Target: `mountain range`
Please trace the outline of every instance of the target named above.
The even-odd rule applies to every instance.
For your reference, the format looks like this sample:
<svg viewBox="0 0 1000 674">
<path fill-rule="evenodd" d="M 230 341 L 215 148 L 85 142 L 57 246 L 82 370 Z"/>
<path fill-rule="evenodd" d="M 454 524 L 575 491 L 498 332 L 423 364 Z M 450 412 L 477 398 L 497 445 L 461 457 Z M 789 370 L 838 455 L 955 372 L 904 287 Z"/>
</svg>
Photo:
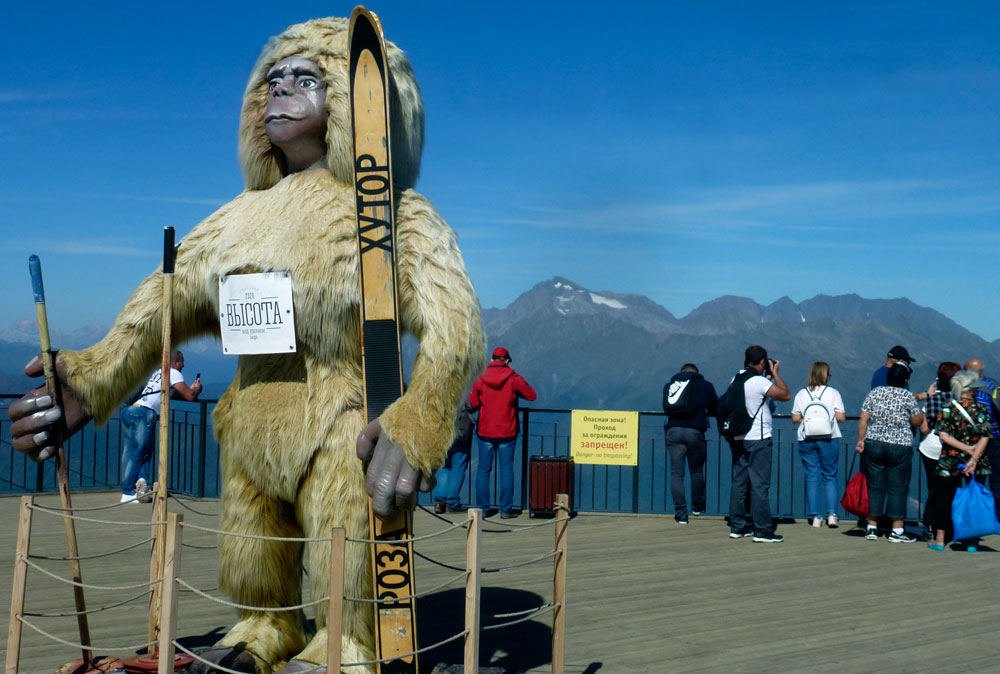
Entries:
<svg viewBox="0 0 1000 674">
<path fill-rule="evenodd" d="M 831 384 L 841 391 L 849 414 L 856 414 L 868 389 L 872 372 L 884 363 L 886 351 L 895 344 L 903 344 L 915 359 L 911 389 L 926 389 L 940 361 L 981 357 L 990 373 L 1000 375 L 1000 340 L 989 343 L 932 308 L 922 307 L 907 299 L 866 299 L 856 295 L 821 295 L 796 303 L 785 296 L 766 306 L 744 297 L 724 296 L 705 303 L 680 318 L 646 296 L 589 290 L 568 279 L 557 277 L 538 283 L 506 307 L 483 310 L 490 351 L 499 344 L 511 350 L 513 366 L 538 390 L 535 407 L 640 410 L 660 410 L 663 384 L 686 362 L 693 362 L 720 393 L 742 364 L 744 348 L 761 343 L 781 364 L 780 372 L 794 393 L 805 384 L 811 363 L 820 359 L 831 364 Z M 28 388 L 19 368 L 38 350 L 34 322 L 22 321 L 0 330 L 0 392 L 18 392 Z M 207 397 L 219 397 L 233 376 L 236 358 L 222 355 L 216 340 L 200 340 L 184 345 L 189 379 L 201 371 Z M 53 332 L 52 343 L 67 348 L 79 348 L 94 343 L 107 328 L 89 326 L 68 332 Z M 417 348 L 415 340 L 405 339 L 404 362 L 411 363 Z M 777 411 L 788 412 L 787 402 Z"/>
</svg>

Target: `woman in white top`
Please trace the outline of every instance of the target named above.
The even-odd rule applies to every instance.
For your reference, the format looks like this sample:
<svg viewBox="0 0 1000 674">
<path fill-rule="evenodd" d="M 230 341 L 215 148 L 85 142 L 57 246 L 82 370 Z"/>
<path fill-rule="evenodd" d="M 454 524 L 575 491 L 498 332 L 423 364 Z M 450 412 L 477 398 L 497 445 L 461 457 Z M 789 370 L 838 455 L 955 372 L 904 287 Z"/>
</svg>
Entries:
<svg viewBox="0 0 1000 674">
<path fill-rule="evenodd" d="M 798 424 L 798 447 L 805 474 L 807 509 L 812 526 L 820 528 L 824 522 L 820 512 L 825 512 L 828 526 L 835 529 L 839 524 L 836 509 L 838 501 L 838 464 L 839 450 L 838 441 L 842 436 L 838 423 L 846 420 L 846 414 L 841 395 L 836 389 L 827 386 L 831 375 L 829 365 L 824 362 L 814 362 L 811 367 L 807 386 L 798 392 L 794 399 L 791 418 L 794 424 Z M 825 511 L 821 510 L 821 497 L 820 484 L 825 502 Z"/>
</svg>

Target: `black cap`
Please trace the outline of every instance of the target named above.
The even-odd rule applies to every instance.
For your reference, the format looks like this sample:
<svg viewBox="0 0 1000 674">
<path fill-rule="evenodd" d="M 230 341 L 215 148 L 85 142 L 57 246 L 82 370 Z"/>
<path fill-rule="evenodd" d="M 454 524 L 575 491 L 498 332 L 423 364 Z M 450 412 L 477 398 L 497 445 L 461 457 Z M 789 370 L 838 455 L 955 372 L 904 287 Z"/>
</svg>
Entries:
<svg viewBox="0 0 1000 674">
<path fill-rule="evenodd" d="M 890 349 L 887 355 L 888 358 L 893 358 L 897 360 L 903 360 L 909 362 L 917 362 L 909 354 L 906 348 L 900 345 L 896 345 Z"/>
</svg>

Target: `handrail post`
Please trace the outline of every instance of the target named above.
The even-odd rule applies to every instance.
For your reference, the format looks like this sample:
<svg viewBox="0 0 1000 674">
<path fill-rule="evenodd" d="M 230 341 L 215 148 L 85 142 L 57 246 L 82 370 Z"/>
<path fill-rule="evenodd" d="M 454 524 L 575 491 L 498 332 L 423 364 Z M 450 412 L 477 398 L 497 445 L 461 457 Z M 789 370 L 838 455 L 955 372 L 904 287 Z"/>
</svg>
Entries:
<svg viewBox="0 0 1000 674">
<path fill-rule="evenodd" d="M 564 674 L 565 656 L 566 618 L 566 570 L 568 546 L 567 542 L 569 514 L 569 499 L 567 494 L 558 494 L 556 498 L 557 509 L 560 514 L 555 526 L 555 548 L 553 586 L 553 601 L 554 605 L 552 635 L 552 674 Z"/>
<path fill-rule="evenodd" d="M 522 429 L 521 478 L 521 511 L 527 510 L 528 505 L 528 450 L 529 428 L 529 420 L 530 408 L 518 408 L 522 413 Z"/>
<path fill-rule="evenodd" d="M 465 617 L 464 674 L 478 674 L 480 616 L 481 560 L 480 544 L 481 538 L 482 509 L 470 508 L 467 512 L 466 568 Z"/>
<path fill-rule="evenodd" d="M 344 573 L 346 538 L 346 530 L 341 527 L 334 527 L 331 532 L 331 545 L 329 577 L 329 598 L 327 618 L 327 672 L 336 673 L 341 672 L 344 587 Z"/>
<path fill-rule="evenodd" d="M 198 489 L 197 493 L 200 498 L 204 498 L 205 494 L 205 482 L 206 478 L 205 474 L 207 455 L 207 425 L 208 403 L 200 399 L 199 404 L 200 415 L 199 432 L 199 448 L 200 452 L 198 460 Z"/>
<path fill-rule="evenodd" d="M 18 674 L 22 631 L 22 625 L 20 618 L 24 610 L 26 591 L 27 565 L 26 560 L 29 554 L 32 516 L 31 508 L 34 503 L 34 496 L 23 496 L 20 503 L 16 549 L 14 567 L 6 658 L 6 674 Z"/>
<path fill-rule="evenodd" d="M 176 583 L 177 574 L 180 568 L 182 548 L 181 548 L 183 513 L 169 513 L 166 534 L 164 571 L 161 584 L 162 596 L 159 641 L 158 674 L 173 674 L 175 655 L 174 637 L 176 633 L 178 593 Z"/>
</svg>

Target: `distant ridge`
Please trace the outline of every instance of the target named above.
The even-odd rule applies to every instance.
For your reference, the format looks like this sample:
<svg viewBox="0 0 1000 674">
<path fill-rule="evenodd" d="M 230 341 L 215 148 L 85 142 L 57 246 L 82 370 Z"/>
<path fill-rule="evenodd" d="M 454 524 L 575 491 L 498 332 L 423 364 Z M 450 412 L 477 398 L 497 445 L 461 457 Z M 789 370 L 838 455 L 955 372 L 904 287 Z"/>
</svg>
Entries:
<svg viewBox="0 0 1000 674">
<path fill-rule="evenodd" d="M 854 415 L 868 389 L 871 373 L 884 362 L 886 351 L 895 344 L 904 344 L 916 359 L 912 388 L 923 389 L 930 383 L 939 361 L 982 357 L 989 371 L 1000 377 L 1000 340 L 991 344 L 935 310 L 905 299 L 867 299 L 854 294 L 838 296 L 820 295 L 798 303 L 785 296 L 766 306 L 748 298 L 728 295 L 706 302 L 680 318 L 643 295 L 591 290 L 561 276 L 537 284 L 505 308 L 483 311 L 491 348 L 499 343 L 512 350 L 516 368 L 539 389 L 539 404 L 545 406 L 658 410 L 663 383 L 686 361 L 696 362 L 707 378 L 721 388 L 742 364 L 743 349 L 751 343 L 761 343 L 783 362 L 782 374 L 794 391 L 803 386 L 812 361 L 829 361 L 834 375 L 831 383 L 840 389 Z"/>
<path fill-rule="evenodd" d="M 804 385 L 810 364 L 818 359 L 830 363 L 833 374 L 832 384 L 840 390 L 850 413 L 856 414 L 868 389 L 871 373 L 884 362 L 886 351 L 895 344 L 904 344 L 916 359 L 912 388 L 925 389 L 942 359 L 963 362 L 972 356 L 983 358 L 988 372 L 1000 378 L 1000 339 L 990 344 L 934 309 L 919 306 L 908 299 L 866 299 L 854 294 L 837 296 L 821 295 L 797 303 L 785 296 L 766 306 L 748 298 L 728 295 L 706 302 L 680 318 L 646 296 L 607 290 L 593 291 L 559 275 L 536 285 L 506 307 L 483 310 L 490 348 L 500 344 L 511 350 L 515 366 L 540 393 L 535 407 L 659 410 L 663 383 L 687 361 L 696 363 L 703 374 L 721 390 L 741 365 L 745 346 L 760 342 L 782 363 L 782 374 L 794 392 Z M 0 330 L 0 391 L 23 392 L 31 383 L 21 375 L 21 367 L 38 350 L 34 322 L 22 321 Z M 215 340 L 198 340 L 184 346 L 191 377 L 201 371 L 210 397 L 218 397 L 232 379 L 237 359 L 223 356 Z M 90 326 L 52 336 L 54 344 L 64 349 L 89 346 L 102 336 L 107 328 Z M 406 373 L 416 353 L 416 341 L 407 335 L 403 347 Z M 778 410 L 789 411 L 785 403 Z"/>
</svg>

